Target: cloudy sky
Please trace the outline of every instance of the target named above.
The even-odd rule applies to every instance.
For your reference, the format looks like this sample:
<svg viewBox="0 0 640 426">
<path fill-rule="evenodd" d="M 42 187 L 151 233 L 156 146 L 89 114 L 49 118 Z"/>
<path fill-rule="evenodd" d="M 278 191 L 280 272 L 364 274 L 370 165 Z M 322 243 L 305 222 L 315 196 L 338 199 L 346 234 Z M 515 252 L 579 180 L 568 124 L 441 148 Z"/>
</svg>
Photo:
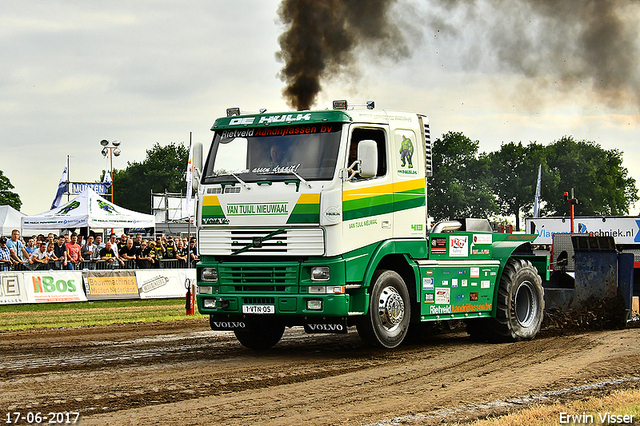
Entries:
<svg viewBox="0 0 640 426">
<path fill-rule="evenodd" d="M 22 212 L 33 215 L 49 209 L 68 155 L 71 181 L 95 182 L 109 163 L 101 154 L 100 139 L 121 140 L 122 155 L 114 159 L 114 168 L 126 168 L 127 162 L 142 161 L 153 144 L 188 143 L 190 131 L 195 142 L 210 143 L 212 121 L 234 105 L 253 112 L 266 107 L 271 112 L 290 109 L 282 93 L 286 85 L 278 76 L 284 64 L 277 59 L 278 37 L 286 30 L 278 15 L 280 0 L 150 1 L 110 1 L 106 2 L 33 0 L 5 2 L 0 10 L 0 158 L 0 168 L 11 181 L 23 202 Z M 355 45 L 347 63 L 334 65 L 338 72 L 322 82 L 316 106 L 325 109 L 333 99 L 345 98 L 356 104 L 375 99 L 378 108 L 409 110 L 428 114 L 434 137 L 450 131 L 459 131 L 480 142 L 480 151 L 496 151 L 504 141 L 549 143 L 566 135 L 598 142 L 604 149 L 621 149 L 630 175 L 640 182 L 640 119 L 637 52 L 640 5 L 634 0 L 593 0 L 575 1 L 523 0 L 515 3 L 498 0 L 399 0 L 388 10 L 387 36 L 367 44 Z M 362 4 L 385 3 L 381 0 Z"/>
</svg>

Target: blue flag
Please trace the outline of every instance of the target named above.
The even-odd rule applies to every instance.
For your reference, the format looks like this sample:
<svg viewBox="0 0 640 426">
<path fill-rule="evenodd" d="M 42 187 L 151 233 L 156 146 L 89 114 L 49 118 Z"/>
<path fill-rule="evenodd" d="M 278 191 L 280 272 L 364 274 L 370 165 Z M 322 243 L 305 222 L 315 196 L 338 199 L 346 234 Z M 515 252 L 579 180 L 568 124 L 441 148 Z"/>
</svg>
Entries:
<svg viewBox="0 0 640 426">
<path fill-rule="evenodd" d="M 55 209 L 61 204 L 62 198 L 67 189 L 67 168 L 66 165 L 61 176 L 58 187 L 56 195 L 52 204 L 51 209 Z"/>
</svg>

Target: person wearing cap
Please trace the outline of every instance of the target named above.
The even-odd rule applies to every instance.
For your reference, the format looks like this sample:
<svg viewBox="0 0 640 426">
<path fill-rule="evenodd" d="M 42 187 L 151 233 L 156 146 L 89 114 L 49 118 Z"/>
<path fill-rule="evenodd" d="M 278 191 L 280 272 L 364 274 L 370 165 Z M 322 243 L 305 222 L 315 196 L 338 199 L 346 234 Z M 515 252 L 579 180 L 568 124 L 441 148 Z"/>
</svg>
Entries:
<svg viewBox="0 0 640 426">
<path fill-rule="evenodd" d="M 0 271 L 8 271 L 13 264 L 10 251 L 6 244 L 8 240 L 4 237 L 0 237 Z"/>
</svg>

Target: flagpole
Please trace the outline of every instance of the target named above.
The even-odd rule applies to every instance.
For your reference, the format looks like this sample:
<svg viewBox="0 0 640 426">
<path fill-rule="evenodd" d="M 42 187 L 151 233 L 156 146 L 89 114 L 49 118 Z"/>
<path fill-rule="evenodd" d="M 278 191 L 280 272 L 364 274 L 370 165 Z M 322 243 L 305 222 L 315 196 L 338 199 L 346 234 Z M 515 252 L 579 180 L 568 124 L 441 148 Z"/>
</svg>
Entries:
<svg viewBox="0 0 640 426">
<path fill-rule="evenodd" d="M 187 186 L 187 203 L 186 201 L 187 207 L 188 227 L 187 250 L 187 267 L 190 267 L 191 262 L 190 259 L 190 244 L 191 234 L 190 236 L 191 228 L 191 218 L 190 209 L 191 187 L 189 177 L 187 176 L 188 183 Z M 191 163 L 192 159 L 191 160 L 192 138 L 192 132 L 190 132 L 190 140 L 188 164 L 188 168 L 187 173 L 189 173 L 189 167 L 191 167 Z"/>
</svg>

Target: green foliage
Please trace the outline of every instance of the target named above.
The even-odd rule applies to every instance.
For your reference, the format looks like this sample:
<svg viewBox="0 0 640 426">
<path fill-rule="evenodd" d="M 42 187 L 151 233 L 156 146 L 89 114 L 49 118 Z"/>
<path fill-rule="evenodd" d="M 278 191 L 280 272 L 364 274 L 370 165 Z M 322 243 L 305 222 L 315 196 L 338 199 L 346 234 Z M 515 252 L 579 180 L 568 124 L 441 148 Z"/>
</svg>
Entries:
<svg viewBox="0 0 640 426">
<path fill-rule="evenodd" d="M 525 146 L 521 143 L 510 142 L 502 145 L 500 150 L 488 155 L 492 177 L 493 189 L 497 197 L 500 213 L 505 216 L 515 216 L 516 229 L 520 230 L 520 213 L 532 209 L 535 195 L 539 165 L 545 165 L 544 146 L 535 143 Z"/>
<path fill-rule="evenodd" d="M 499 211 L 491 186 L 490 164 L 486 156 L 478 156 L 479 141 L 473 141 L 459 132 L 449 132 L 441 138 L 434 141 L 433 152 L 433 176 L 428 179 L 428 203 L 429 215 L 439 220 L 467 217 L 490 217 Z"/>
<path fill-rule="evenodd" d="M 147 151 L 147 155 L 144 161 L 129 163 L 125 170 L 114 170 L 113 180 L 114 184 L 114 198 L 117 205 L 136 211 L 146 213 L 151 213 L 151 192 L 165 192 L 184 193 L 186 186 L 185 176 L 189 152 L 183 143 L 178 144 L 172 143 L 163 147 L 156 143 L 152 149 Z"/>
<path fill-rule="evenodd" d="M 638 199 L 638 192 L 635 179 L 628 177 L 628 170 L 622 166 L 622 152 L 616 149 L 604 150 L 596 142 L 588 141 L 576 141 L 572 138 L 566 136 L 546 147 L 545 154 L 547 159 L 550 181 L 545 184 L 543 190 L 543 198 L 547 203 L 543 212 L 552 215 L 570 215 L 570 205 L 562 199 L 565 191 L 571 194 L 571 190 L 575 189 L 575 196 L 580 201 L 575 210 L 577 215 L 585 216 L 594 215 L 624 215 L 629 213 L 629 209 Z"/>
<path fill-rule="evenodd" d="M 489 154 L 478 153 L 479 141 L 472 141 L 461 133 L 450 132 L 435 141 L 433 148 L 433 160 L 434 176 L 429 179 L 428 213 L 437 220 L 465 217 L 483 217 L 495 219 L 494 215 L 498 213 L 505 216 L 515 217 L 516 229 L 520 229 L 520 215 L 531 215 L 536 189 L 538 167 L 542 165 L 541 194 L 541 216 L 554 215 L 569 215 L 569 203 L 564 201 L 563 194 L 573 189 L 580 203 L 576 207 L 576 215 L 628 215 L 630 207 L 639 199 L 635 179 L 628 176 L 628 170 L 622 166 L 622 152 L 616 149 L 604 150 L 594 141 L 576 141 L 570 137 L 564 137 L 546 146 L 533 142 L 528 145 L 512 142 L 502 145 L 500 150 Z"/>
<path fill-rule="evenodd" d="M 9 178 L 5 176 L 3 172 L 0 169 L 0 205 L 8 205 L 12 207 L 17 210 L 20 210 L 22 203 L 18 194 L 10 190 L 14 189 L 14 187 L 11 183 Z"/>
</svg>

